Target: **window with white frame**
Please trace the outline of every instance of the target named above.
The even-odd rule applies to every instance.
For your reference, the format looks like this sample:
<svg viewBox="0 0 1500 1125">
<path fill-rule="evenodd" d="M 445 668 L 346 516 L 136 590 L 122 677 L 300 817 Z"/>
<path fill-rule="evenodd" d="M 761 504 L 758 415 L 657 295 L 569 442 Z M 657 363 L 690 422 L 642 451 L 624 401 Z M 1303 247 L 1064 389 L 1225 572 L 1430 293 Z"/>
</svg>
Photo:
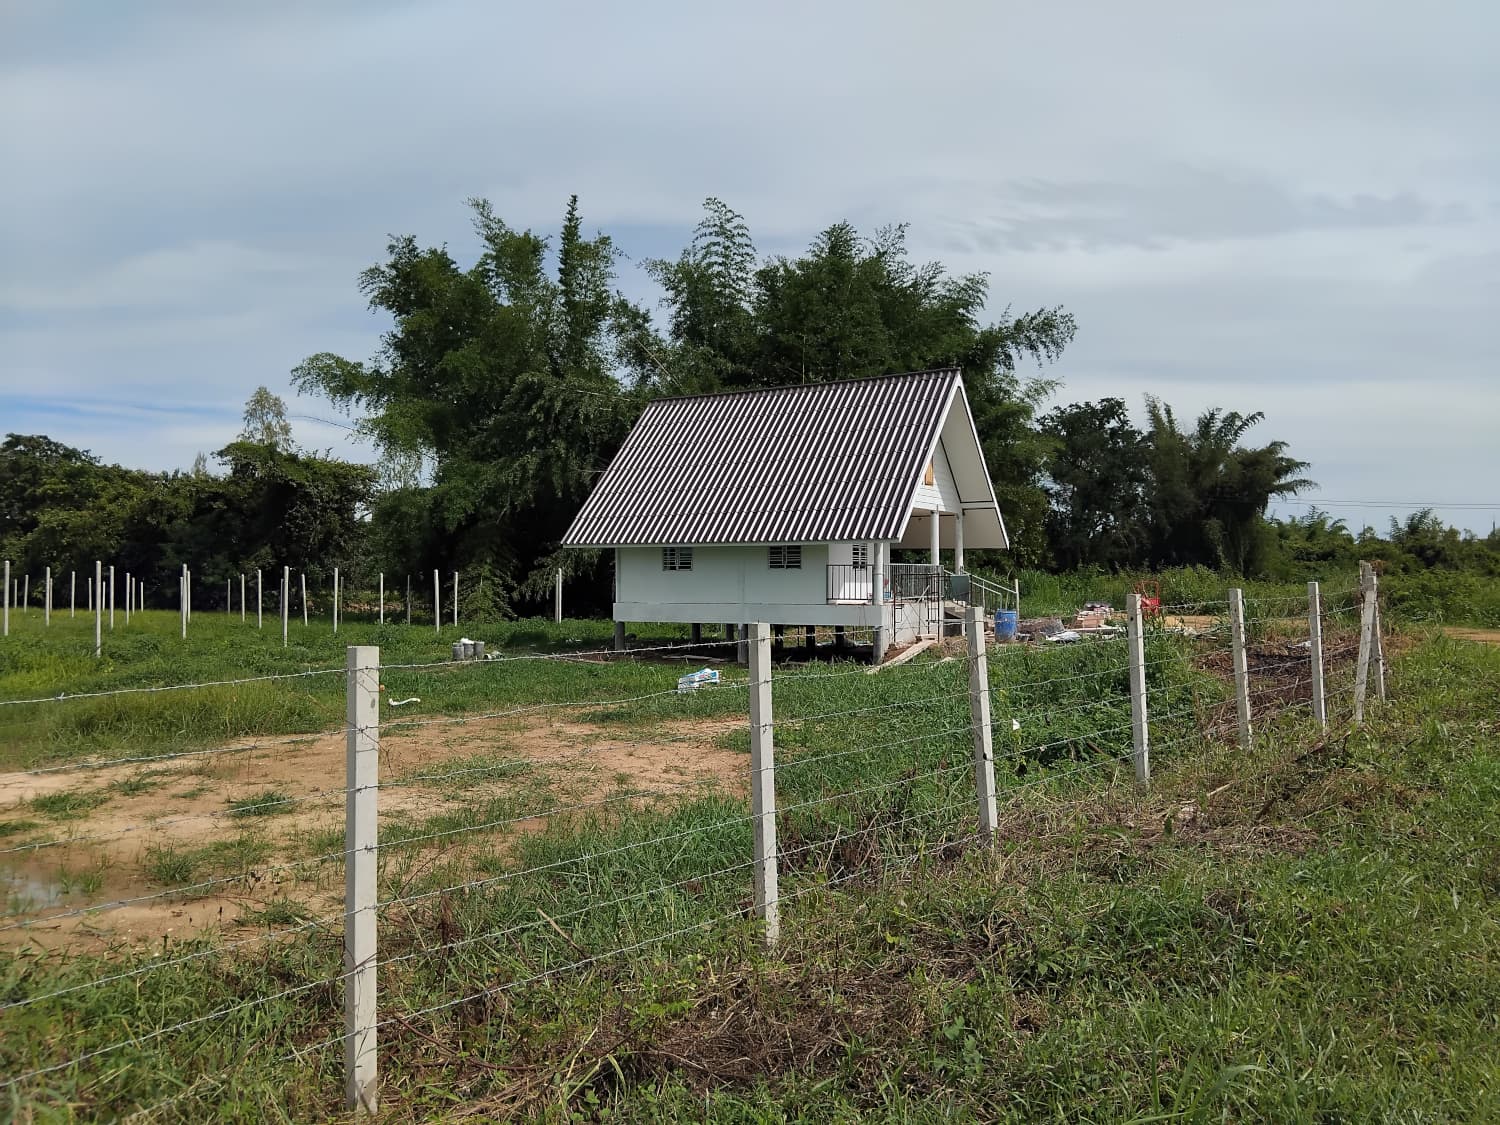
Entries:
<svg viewBox="0 0 1500 1125">
<path fill-rule="evenodd" d="M 852 569 L 858 571 L 869 569 L 869 544 L 855 544 L 852 548 Z"/>
<path fill-rule="evenodd" d="M 668 546 L 662 548 L 662 570 L 667 571 L 687 571 L 693 568 L 693 546 Z"/>
<path fill-rule="evenodd" d="M 785 545 L 783 546 L 770 546 L 768 550 L 768 561 L 770 569 L 801 569 L 802 563 L 802 549 L 800 545 Z"/>
</svg>

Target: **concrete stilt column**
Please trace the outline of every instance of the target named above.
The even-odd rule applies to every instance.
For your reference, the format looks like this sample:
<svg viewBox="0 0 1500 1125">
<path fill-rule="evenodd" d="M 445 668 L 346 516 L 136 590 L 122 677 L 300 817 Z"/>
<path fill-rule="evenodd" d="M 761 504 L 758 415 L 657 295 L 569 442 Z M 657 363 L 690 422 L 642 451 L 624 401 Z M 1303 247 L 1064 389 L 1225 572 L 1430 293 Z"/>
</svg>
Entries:
<svg viewBox="0 0 1500 1125">
<path fill-rule="evenodd" d="M 625 632 L 625 623 L 621 621 L 614 621 L 614 649 L 618 652 L 622 652 L 626 649 Z"/>
<path fill-rule="evenodd" d="M 691 643 L 696 644 L 701 643 L 702 639 L 702 628 L 701 624 L 696 622 L 691 624 L 690 629 L 690 639 Z"/>
<path fill-rule="evenodd" d="M 738 630 L 737 654 L 737 662 L 741 664 L 748 664 L 750 653 L 749 625 L 741 625 Z"/>
</svg>

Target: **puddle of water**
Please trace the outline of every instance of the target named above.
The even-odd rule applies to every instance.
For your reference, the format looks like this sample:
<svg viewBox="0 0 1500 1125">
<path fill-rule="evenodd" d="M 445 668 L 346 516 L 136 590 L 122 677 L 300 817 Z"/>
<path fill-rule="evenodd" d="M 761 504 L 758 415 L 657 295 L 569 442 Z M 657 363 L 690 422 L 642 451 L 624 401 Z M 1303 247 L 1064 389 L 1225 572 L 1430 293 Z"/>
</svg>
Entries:
<svg viewBox="0 0 1500 1125">
<path fill-rule="evenodd" d="M 56 881 L 45 875 L 16 870 L 4 873 L 5 909 L 6 914 L 29 914 L 41 909 L 58 905 L 62 900 L 65 893 Z"/>
</svg>

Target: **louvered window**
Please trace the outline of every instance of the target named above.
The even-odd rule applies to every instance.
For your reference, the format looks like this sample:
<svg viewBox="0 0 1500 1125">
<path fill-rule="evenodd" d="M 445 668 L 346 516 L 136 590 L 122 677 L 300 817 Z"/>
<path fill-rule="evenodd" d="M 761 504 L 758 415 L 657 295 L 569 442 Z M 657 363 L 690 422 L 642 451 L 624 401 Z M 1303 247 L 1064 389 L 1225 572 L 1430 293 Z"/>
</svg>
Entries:
<svg viewBox="0 0 1500 1125">
<path fill-rule="evenodd" d="M 802 550 L 800 545 L 769 546 L 769 568 L 774 569 L 801 569 L 802 563 Z"/>
<path fill-rule="evenodd" d="M 671 546 L 662 548 L 662 568 L 666 571 L 687 571 L 692 569 L 693 563 L 693 548 L 689 546 Z"/>
<path fill-rule="evenodd" d="M 869 546 L 865 544 L 857 544 L 852 546 L 852 569 L 858 571 L 866 570 L 869 566 Z"/>
</svg>

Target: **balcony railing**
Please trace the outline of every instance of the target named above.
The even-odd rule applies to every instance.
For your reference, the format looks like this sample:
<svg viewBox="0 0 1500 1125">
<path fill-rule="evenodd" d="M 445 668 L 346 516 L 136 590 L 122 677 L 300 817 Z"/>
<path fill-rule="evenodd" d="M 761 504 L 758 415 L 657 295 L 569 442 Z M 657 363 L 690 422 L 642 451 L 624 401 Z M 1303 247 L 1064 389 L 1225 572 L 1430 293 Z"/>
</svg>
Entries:
<svg viewBox="0 0 1500 1125">
<path fill-rule="evenodd" d="M 923 564 L 893 564 L 885 573 L 884 601 L 900 601 L 957 596 L 949 584 L 955 579 L 962 580 L 965 576 L 950 575 L 940 567 Z M 829 564 L 827 568 L 827 600 L 832 603 L 870 604 L 874 601 L 874 570 L 865 564 Z"/>
<path fill-rule="evenodd" d="M 829 564 L 827 568 L 827 599 L 829 603 L 843 603 L 866 604 L 873 602 L 873 571 L 867 564 Z"/>
<path fill-rule="evenodd" d="M 947 595 L 947 572 L 940 566 L 928 564 L 893 564 L 889 567 L 888 578 L 891 600 L 900 601 L 937 598 Z"/>
<path fill-rule="evenodd" d="M 1017 587 L 1002 587 L 967 573 L 954 573 L 930 564 L 892 564 L 887 568 L 884 578 L 884 601 L 907 601 L 932 599 L 978 605 L 989 615 L 997 608 L 1015 608 L 1019 599 Z M 870 604 L 875 601 L 873 596 L 874 570 L 866 564 L 832 564 L 827 566 L 827 599 L 829 603 Z"/>
</svg>

